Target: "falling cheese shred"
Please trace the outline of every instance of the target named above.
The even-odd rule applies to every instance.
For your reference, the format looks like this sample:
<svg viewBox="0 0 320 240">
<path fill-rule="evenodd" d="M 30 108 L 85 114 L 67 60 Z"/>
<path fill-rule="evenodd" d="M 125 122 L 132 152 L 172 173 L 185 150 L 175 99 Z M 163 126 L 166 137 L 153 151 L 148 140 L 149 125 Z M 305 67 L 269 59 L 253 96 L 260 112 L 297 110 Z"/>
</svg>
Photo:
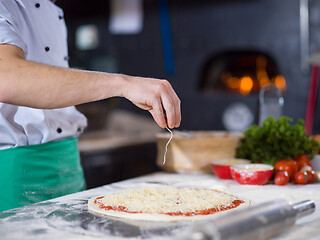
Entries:
<svg viewBox="0 0 320 240">
<path fill-rule="evenodd" d="M 116 208 L 119 206 L 125 207 L 127 211 L 131 212 L 152 213 L 166 213 L 181 212 L 179 213 L 200 211 L 206 209 L 217 208 L 229 206 L 238 198 L 232 195 L 217 190 L 205 189 L 181 188 L 176 188 L 168 186 L 169 187 L 149 188 L 127 189 L 102 197 L 96 200 L 105 206 L 110 206 Z"/>
<path fill-rule="evenodd" d="M 170 137 L 167 143 L 166 143 L 164 156 L 163 165 L 166 163 L 166 157 L 168 149 L 168 146 L 171 141 L 173 137 L 173 133 L 167 126 L 166 128 L 170 133 Z"/>
</svg>

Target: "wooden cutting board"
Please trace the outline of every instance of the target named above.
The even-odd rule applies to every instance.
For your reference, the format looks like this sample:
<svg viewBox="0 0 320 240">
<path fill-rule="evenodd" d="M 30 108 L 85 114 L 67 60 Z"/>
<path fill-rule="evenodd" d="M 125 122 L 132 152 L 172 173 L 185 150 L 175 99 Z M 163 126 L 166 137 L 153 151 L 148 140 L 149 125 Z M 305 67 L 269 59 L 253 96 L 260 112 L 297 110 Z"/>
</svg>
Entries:
<svg viewBox="0 0 320 240">
<path fill-rule="evenodd" d="M 157 135 L 157 165 L 164 170 L 176 172 L 198 172 L 211 173 L 210 162 L 214 160 L 221 159 L 235 158 L 237 146 L 238 147 L 243 136 L 241 133 L 235 133 L 219 131 L 190 131 L 188 137 L 184 134 L 174 133 L 173 138 L 168 147 L 165 165 L 163 162 L 165 150 L 165 146 L 170 137 L 170 133 L 161 133 Z"/>
</svg>

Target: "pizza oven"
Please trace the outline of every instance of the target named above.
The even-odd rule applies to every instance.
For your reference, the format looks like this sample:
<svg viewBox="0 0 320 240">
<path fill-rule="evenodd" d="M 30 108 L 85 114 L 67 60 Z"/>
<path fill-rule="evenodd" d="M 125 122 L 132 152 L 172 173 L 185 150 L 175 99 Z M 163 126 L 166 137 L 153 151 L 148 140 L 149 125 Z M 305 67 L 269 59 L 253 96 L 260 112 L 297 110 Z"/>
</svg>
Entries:
<svg viewBox="0 0 320 240">
<path fill-rule="evenodd" d="M 230 94 L 245 97 L 251 95 L 258 96 L 260 91 L 266 87 L 272 85 L 276 86 L 281 95 L 285 94 L 286 88 L 286 81 L 279 68 L 275 60 L 270 56 L 262 52 L 249 50 L 234 50 L 217 54 L 209 57 L 207 62 L 204 64 L 198 83 L 198 91 L 202 94 L 210 95 L 221 94 Z M 245 103 L 235 102 L 226 107 L 222 113 L 222 123 L 224 128 L 230 131 L 242 131 L 248 128 L 251 124 L 255 123 L 255 116 Z"/>
<path fill-rule="evenodd" d="M 273 58 L 261 52 L 254 52 L 250 50 L 241 50 L 237 51 L 230 51 L 211 56 L 205 64 L 198 83 L 198 90 L 208 94 L 213 93 L 217 91 L 228 92 L 245 96 L 253 93 L 257 94 L 261 88 L 270 85 L 274 85 L 282 91 L 286 91 L 286 83 L 285 78 L 281 74 L 277 64 Z"/>
</svg>

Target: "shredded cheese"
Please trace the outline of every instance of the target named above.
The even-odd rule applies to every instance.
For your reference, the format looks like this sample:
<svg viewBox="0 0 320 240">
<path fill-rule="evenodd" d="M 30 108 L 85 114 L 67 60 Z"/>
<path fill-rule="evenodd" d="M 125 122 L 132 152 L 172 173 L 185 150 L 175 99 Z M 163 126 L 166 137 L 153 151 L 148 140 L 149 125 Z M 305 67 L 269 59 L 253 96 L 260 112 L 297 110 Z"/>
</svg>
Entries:
<svg viewBox="0 0 320 240">
<path fill-rule="evenodd" d="M 116 207 L 121 206 L 125 207 L 127 211 L 147 213 L 154 213 L 191 212 L 214 208 L 218 209 L 223 206 L 227 206 L 231 205 L 233 201 L 238 199 L 238 198 L 230 194 L 215 190 L 205 189 L 177 188 L 169 187 L 150 188 L 130 189 L 123 190 L 96 200 L 106 206 Z"/>
<path fill-rule="evenodd" d="M 166 128 L 170 133 L 170 138 L 167 143 L 165 147 L 164 159 L 163 164 L 164 165 L 166 161 L 166 156 L 168 148 L 168 146 L 171 141 L 173 137 L 173 133 L 167 126 Z"/>
</svg>

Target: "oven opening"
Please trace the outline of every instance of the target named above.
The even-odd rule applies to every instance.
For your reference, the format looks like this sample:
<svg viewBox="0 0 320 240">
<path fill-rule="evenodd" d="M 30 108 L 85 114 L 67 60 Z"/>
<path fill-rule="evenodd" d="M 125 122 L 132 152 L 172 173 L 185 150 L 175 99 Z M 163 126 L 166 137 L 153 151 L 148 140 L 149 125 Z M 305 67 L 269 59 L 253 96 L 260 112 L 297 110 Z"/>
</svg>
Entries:
<svg viewBox="0 0 320 240">
<path fill-rule="evenodd" d="M 211 93 L 219 91 L 220 92 L 228 92 L 246 95 L 258 92 L 263 87 L 269 85 L 274 85 L 282 91 L 286 91 L 286 80 L 281 74 L 277 65 L 273 58 L 264 53 L 256 51 L 230 51 L 219 54 L 209 57 L 209 58 L 204 65 L 200 78 L 198 89 L 202 92 Z"/>
</svg>

